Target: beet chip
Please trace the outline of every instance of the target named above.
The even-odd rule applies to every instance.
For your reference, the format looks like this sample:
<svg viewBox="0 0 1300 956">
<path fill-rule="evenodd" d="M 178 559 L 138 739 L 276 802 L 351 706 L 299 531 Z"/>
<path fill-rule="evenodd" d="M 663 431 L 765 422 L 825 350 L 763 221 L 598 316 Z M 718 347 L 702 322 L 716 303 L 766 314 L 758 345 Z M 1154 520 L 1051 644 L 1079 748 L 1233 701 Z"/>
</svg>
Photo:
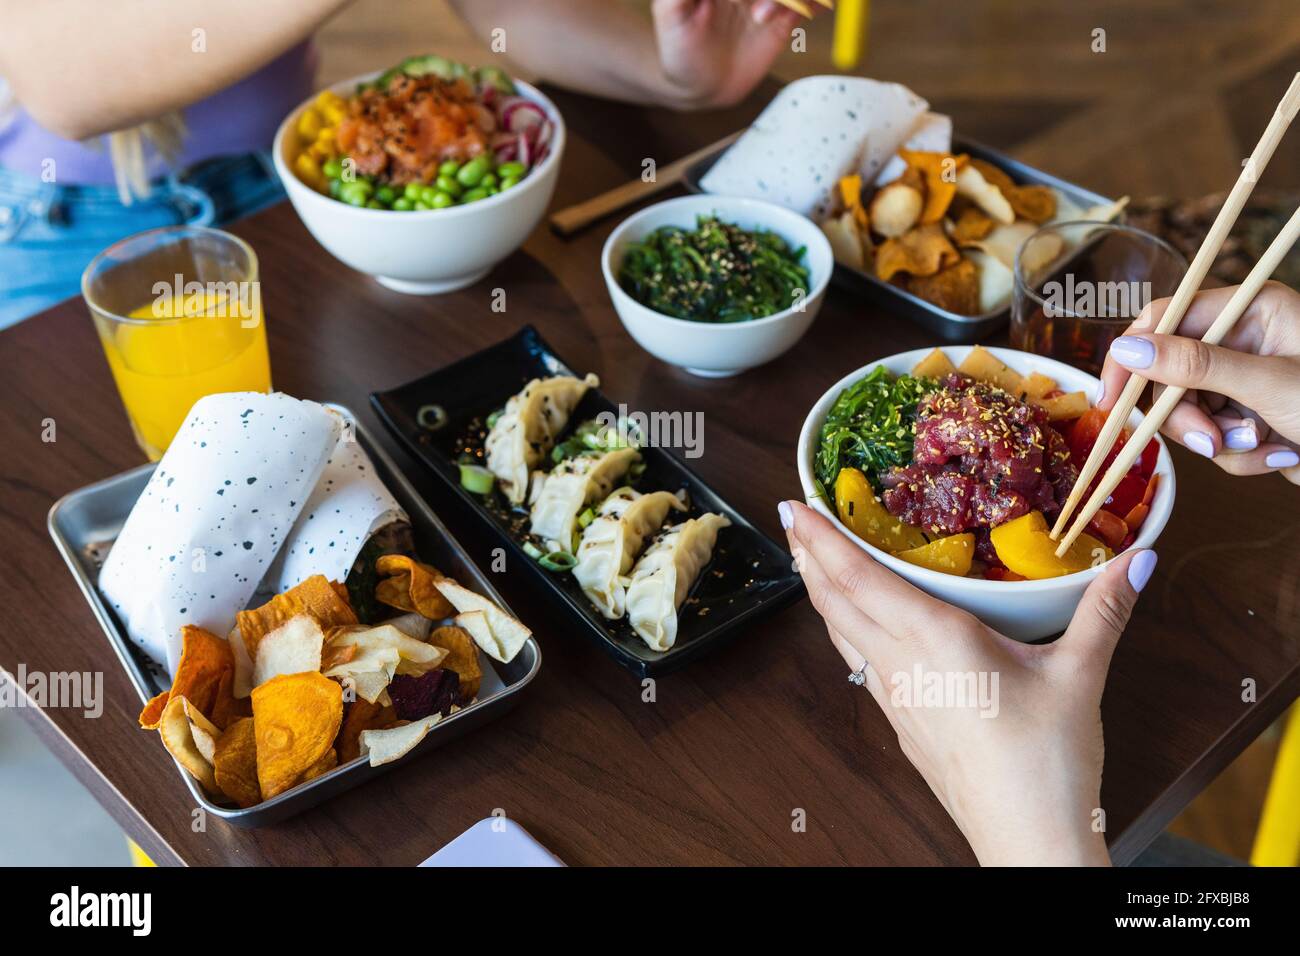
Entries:
<svg viewBox="0 0 1300 956">
<path fill-rule="evenodd" d="M 387 691 L 399 719 L 414 721 L 436 713 L 448 716 L 452 706 L 460 702 L 459 676 L 453 671 L 437 667 L 418 676 L 396 675 L 388 685 Z"/>
</svg>

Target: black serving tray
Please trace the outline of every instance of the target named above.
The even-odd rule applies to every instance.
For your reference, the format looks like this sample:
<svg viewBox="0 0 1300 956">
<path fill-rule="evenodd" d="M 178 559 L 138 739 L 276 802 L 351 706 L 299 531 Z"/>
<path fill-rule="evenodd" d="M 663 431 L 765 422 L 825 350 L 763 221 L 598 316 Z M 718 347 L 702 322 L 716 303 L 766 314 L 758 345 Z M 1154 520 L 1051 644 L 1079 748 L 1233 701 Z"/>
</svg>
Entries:
<svg viewBox="0 0 1300 956">
<path fill-rule="evenodd" d="M 1010 302 L 990 312 L 969 316 L 945 310 L 891 283 L 884 282 L 867 272 L 836 263 L 831 280 L 839 286 L 864 297 L 920 325 L 946 343 L 971 344 L 985 339 L 1005 326 L 1009 318 Z M 966 153 L 1002 169 L 1019 184 L 1045 185 L 1057 189 L 1070 200 L 1083 207 L 1111 203 L 1111 199 L 1028 165 L 981 143 L 954 134 L 952 145 L 953 153 Z M 683 185 L 690 191 L 702 194 L 701 180 L 729 146 L 724 145 L 690 166 L 683 175 Z M 1123 221 L 1122 213 L 1116 221 Z"/>
<path fill-rule="evenodd" d="M 733 524 L 720 532 L 713 557 L 680 610 L 677 643 L 666 652 L 652 651 L 625 621 L 608 621 L 592 606 L 570 574 L 547 571 L 525 553 L 503 498 L 494 490 L 492 502 L 461 487 L 458 466 L 459 442 L 533 378 L 565 374 L 580 376 L 545 343 L 535 329 L 527 325 L 513 337 L 398 388 L 370 395 L 372 403 L 382 423 L 464 501 L 511 553 L 515 566 L 524 568 L 585 637 L 639 677 L 660 675 L 687 663 L 740 631 L 743 625 L 803 597 L 804 589 L 789 553 L 765 535 L 673 455 L 655 446 L 641 449 L 647 469 L 635 485 L 640 491 L 686 489 L 692 516 L 708 511 L 724 514 Z M 589 390 L 571 417 L 570 428 L 605 411 L 617 414 L 617 406 L 596 389 Z M 436 405 L 443 411 L 435 431 L 420 425 L 420 408 Z"/>
</svg>

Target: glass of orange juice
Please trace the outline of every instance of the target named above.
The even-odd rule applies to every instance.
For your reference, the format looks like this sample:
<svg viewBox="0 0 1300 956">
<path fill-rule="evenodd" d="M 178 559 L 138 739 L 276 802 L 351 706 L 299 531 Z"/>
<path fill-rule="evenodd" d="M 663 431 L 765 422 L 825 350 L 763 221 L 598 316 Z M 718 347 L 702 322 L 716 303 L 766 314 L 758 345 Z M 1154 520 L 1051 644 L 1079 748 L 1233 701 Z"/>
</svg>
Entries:
<svg viewBox="0 0 1300 956">
<path fill-rule="evenodd" d="M 94 259 L 83 274 L 82 289 L 138 443 L 151 461 L 160 459 L 194 403 L 203 396 L 218 392 L 271 390 L 269 361 L 256 254 L 246 242 L 228 233 L 204 227 L 182 226 L 150 230 L 117 242 Z"/>
</svg>

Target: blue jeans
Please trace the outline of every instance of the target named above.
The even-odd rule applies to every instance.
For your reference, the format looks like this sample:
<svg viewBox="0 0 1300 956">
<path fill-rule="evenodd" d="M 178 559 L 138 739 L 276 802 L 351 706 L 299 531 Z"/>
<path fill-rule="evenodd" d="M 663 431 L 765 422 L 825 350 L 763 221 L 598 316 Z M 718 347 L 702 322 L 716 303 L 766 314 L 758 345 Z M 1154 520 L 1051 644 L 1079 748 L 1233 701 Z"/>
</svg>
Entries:
<svg viewBox="0 0 1300 956">
<path fill-rule="evenodd" d="M 128 206 L 122 205 L 113 186 L 59 186 L 0 169 L 0 330 L 79 293 L 81 274 L 94 256 L 116 241 L 147 229 L 181 224 L 220 225 L 263 208 L 285 197 L 267 154 L 250 154 L 206 161 L 181 174 L 155 183 L 151 197 Z"/>
</svg>

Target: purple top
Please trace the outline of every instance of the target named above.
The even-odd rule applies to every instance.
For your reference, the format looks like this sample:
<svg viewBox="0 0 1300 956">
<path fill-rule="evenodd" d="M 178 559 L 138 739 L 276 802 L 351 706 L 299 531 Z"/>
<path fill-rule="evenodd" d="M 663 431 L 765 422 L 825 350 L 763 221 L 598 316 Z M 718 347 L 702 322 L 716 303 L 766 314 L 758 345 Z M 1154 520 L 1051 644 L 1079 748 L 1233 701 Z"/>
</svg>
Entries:
<svg viewBox="0 0 1300 956">
<path fill-rule="evenodd" d="M 313 92 L 318 58 L 314 45 L 307 39 L 261 69 L 220 92 L 182 109 L 188 132 L 174 168 L 181 169 L 214 156 L 246 153 L 271 146 L 276 130 L 286 115 Z M 40 178 L 45 159 L 54 159 L 57 182 L 68 185 L 113 184 L 114 176 L 106 142 L 97 150 L 45 131 L 20 107 L 12 123 L 0 130 L 0 168 Z M 149 148 L 147 161 L 150 178 L 167 173 L 166 161 Z"/>
</svg>

